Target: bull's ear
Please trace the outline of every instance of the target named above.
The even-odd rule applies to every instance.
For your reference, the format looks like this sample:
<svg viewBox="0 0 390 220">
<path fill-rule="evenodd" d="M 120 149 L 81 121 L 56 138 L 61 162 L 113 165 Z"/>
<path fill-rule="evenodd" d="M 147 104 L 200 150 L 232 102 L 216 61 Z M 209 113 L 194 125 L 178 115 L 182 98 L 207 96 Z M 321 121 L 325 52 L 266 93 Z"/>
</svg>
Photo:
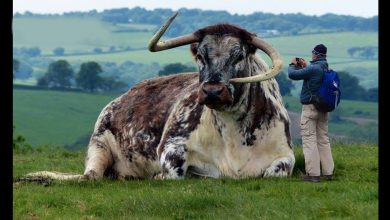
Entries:
<svg viewBox="0 0 390 220">
<path fill-rule="evenodd" d="M 195 42 L 196 43 L 192 43 L 190 47 L 190 49 L 194 57 L 197 53 L 198 49 L 198 47 L 199 43 Z"/>
</svg>

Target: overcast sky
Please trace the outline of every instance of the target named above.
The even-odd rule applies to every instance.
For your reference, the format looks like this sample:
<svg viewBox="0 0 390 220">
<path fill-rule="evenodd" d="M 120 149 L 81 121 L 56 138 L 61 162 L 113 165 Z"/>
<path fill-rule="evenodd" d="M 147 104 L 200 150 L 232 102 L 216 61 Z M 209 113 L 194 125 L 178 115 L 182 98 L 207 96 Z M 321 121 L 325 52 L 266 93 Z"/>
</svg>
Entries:
<svg viewBox="0 0 390 220">
<path fill-rule="evenodd" d="M 205 10 L 225 10 L 233 14 L 250 14 L 254 12 L 267 12 L 276 14 L 285 13 L 302 13 L 308 15 L 322 15 L 326 13 L 332 13 L 342 15 L 350 15 L 366 17 L 371 17 L 378 14 L 378 0 L 217 0 L 127 0 L 13 0 L 13 9 L 14 13 L 28 11 L 36 13 L 59 13 L 73 11 L 87 11 L 95 9 L 99 11 L 106 9 L 127 7 L 132 8 L 138 6 L 151 10 L 155 8 L 169 8 L 175 10 L 184 7 L 190 9 L 197 8 Z"/>
</svg>

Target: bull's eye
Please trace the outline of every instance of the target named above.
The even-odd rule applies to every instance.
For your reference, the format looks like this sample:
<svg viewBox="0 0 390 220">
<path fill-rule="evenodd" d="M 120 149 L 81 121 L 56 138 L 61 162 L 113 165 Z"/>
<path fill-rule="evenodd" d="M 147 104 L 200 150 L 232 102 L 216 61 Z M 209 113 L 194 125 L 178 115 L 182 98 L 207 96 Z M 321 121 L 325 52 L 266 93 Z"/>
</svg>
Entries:
<svg viewBox="0 0 390 220">
<path fill-rule="evenodd" d="M 198 54 L 197 56 L 196 54 L 196 61 L 198 65 L 199 69 L 199 71 L 202 71 L 204 68 L 205 64 L 203 60 L 203 57 Z"/>
<path fill-rule="evenodd" d="M 244 58 L 243 54 L 241 53 L 237 58 L 238 63 L 239 62 L 243 60 Z"/>
<path fill-rule="evenodd" d="M 236 56 L 233 62 L 233 65 L 237 65 L 238 64 L 242 61 L 243 61 L 244 57 L 245 56 L 241 53 L 237 56 Z"/>
</svg>

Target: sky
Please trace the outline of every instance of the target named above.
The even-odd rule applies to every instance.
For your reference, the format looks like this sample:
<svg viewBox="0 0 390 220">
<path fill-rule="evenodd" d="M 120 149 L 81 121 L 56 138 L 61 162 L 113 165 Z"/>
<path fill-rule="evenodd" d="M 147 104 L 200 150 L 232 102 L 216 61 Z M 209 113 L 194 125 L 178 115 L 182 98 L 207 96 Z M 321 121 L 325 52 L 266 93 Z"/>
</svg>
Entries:
<svg viewBox="0 0 390 220">
<path fill-rule="evenodd" d="M 242 14 L 246 15 L 255 12 L 264 12 L 276 14 L 285 13 L 302 13 L 306 15 L 322 15 L 328 13 L 332 13 L 340 15 L 349 15 L 365 17 L 370 17 L 378 15 L 378 0 L 217 0 L 128 0 L 13 0 L 13 13 L 19 12 L 21 13 L 28 11 L 35 13 L 60 13 L 74 11 L 87 11 L 95 9 L 100 12 L 105 9 L 120 8 L 126 7 L 131 8 L 138 6 L 151 10 L 158 8 L 168 8 L 175 10 L 182 8 L 192 9 L 196 8 L 204 10 L 225 10 L 232 14 Z"/>
</svg>

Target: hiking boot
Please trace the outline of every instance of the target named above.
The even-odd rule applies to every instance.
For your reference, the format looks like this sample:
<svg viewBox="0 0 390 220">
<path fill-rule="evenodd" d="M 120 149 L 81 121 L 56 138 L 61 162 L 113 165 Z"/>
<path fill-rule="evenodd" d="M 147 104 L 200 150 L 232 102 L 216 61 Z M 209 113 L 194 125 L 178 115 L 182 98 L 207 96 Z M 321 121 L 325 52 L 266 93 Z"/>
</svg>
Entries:
<svg viewBox="0 0 390 220">
<path fill-rule="evenodd" d="M 329 181 L 333 180 L 333 175 L 324 175 L 322 176 L 326 179 L 325 180 Z"/>
<path fill-rule="evenodd" d="M 320 182 L 320 176 L 311 176 L 307 174 L 306 175 L 302 175 L 301 178 L 302 181 L 316 182 Z"/>
</svg>

